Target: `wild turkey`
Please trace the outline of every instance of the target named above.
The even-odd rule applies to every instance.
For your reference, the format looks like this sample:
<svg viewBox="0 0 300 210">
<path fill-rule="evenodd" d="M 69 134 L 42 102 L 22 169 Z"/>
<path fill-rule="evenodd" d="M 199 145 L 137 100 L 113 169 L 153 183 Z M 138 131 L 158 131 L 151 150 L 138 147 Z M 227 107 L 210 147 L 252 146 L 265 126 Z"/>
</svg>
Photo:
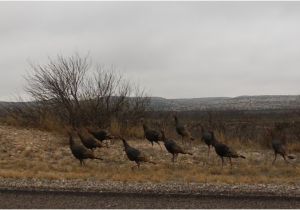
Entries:
<svg viewBox="0 0 300 210">
<path fill-rule="evenodd" d="M 282 156 L 286 163 L 289 163 L 287 159 L 285 158 L 288 157 L 289 159 L 293 159 L 295 158 L 293 155 L 287 154 L 287 148 L 286 144 L 284 140 L 285 140 L 285 135 L 281 134 L 277 134 L 276 136 L 275 132 L 269 129 L 267 129 L 269 136 L 270 134 L 271 139 L 271 143 L 274 153 L 274 159 L 272 163 L 273 164 L 275 163 L 278 154 Z"/>
<path fill-rule="evenodd" d="M 92 135 L 98 140 L 102 143 L 104 142 L 102 141 L 113 139 L 114 138 L 108 131 L 104 130 L 93 130 L 89 128 L 87 128 L 87 131 Z M 106 141 L 106 147 L 108 147 L 108 142 Z"/>
<path fill-rule="evenodd" d="M 153 164 L 157 164 L 156 163 L 150 160 L 147 156 L 137 149 L 130 146 L 124 138 L 120 137 L 122 139 L 125 151 L 127 156 L 130 161 L 135 161 L 137 165 L 136 165 L 132 167 L 131 166 L 132 170 L 136 167 L 140 168 L 140 163 L 143 162 L 148 162 Z"/>
<path fill-rule="evenodd" d="M 213 138 L 213 142 L 212 146 L 214 146 L 216 154 L 221 158 L 222 162 L 222 167 L 223 169 L 224 161 L 224 157 L 228 157 L 229 158 L 231 167 L 232 167 L 232 163 L 231 158 L 241 158 L 245 159 L 245 156 L 238 154 L 235 150 L 224 144 L 219 142 L 215 137 L 214 132 L 211 132 L 212 138 Z"/>
<path fill-rule="evenodd" d="M 96 159 L 103 160 L 102 158 L 96 157 L 94 156 L 93 152 L 89 150 L 82 145 L 75 142 L 73 138 L 74 138 L 74 133 L 69 131 L 68 133 L 69 137 L 69 145 L 72 153 L 74 157 L 80 161 L 80 166 L 85 165 L 84 159 Z"/>
<path fill-rule="evenodd" d="M 165 134 L 163 130 L 161 130 L 162 138 L 162 139 L 164 143 L 165 147 L 169 153 L 171 153 L 173 157 L 172 158 L 172 162 L 174 163 L 178 156 L 178 154 L 186 154 L 193 155 L 192 153 L 188 152 L 183 149 L 178 145 L 177 146 L 176 142 L 171 139 L 167 139 L 165 136 Z"/>
<path fill-rule="evenodd" d="M 184 138 L 187 138 L 191 140 L 192 142 L 194 139 L 191 135 L 190 133 L 185 126 L 185 125 L 180 124 L 178 119 L 177 116 L 174 116 L 176 127 L 176 131 L 182 138 L 182 144 L 184 140 Z"/>
<path fill-rule="evenodd" d="M 88 133 L 83 129 L 79 129 L 78 131 L 77 129 L 77 133 L 83 145 L 87 148 L 92 150 L 93 151 L 94 149 L 103 147 L 101 143 L 97 140 L 90 134 Z"/>
<path fill-rule="evenodd" d="M 201 140 L 205 142 L 205 143 L 208 147 L 208 156 L 209 158 L 210 150 L 210 149 L 213 143 L 213 139 L 211 131 L 209 131 L 205 130 L 203 126 L 200 123 L 202 138 L 201 136 Z"/>
<path fill-rule="evenodd" d="M 148 129 L 150 128 L 142 121 L 143 122 L 144 136 L 152 145 L 152 148 L 154 144 L 153 144 L 154 142 L 159 145 L 161 150 L 162 150 L 162 148 L 159 142 L 160 140 L 161 142 L 161 133 L 160 133 L 157 131 L 152 129 Z"/>
</svg>

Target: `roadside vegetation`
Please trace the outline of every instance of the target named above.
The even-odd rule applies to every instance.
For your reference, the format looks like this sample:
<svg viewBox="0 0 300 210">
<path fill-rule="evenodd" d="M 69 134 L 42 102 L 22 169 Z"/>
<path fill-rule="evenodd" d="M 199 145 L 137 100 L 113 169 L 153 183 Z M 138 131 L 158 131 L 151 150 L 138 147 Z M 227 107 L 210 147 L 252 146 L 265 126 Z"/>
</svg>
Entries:
<svg viewBox="0 0 300 210">
<path fill-rule="evenodd" d="M 132 171 L 131 168 L 134 164 L 127 159 L 123 150 L 123 146 L 121 140 L 115 140 L 109 148 L 100 148 L 95 151 L 96 155 L 103 158 L 105 160 L 86 160 L 86 166 L 80 166 L 79 161 L 74 158 L 70 151 L 67 137 L 62 135 L 33 129 L 17 128 L 9 126 L 0 126 L 1 144 L 0 162 L 1 166 L 0 176 L 14 178 L 35 178 L 58 179 L 88 179 L 143 182 L 173 182 L 222 183 L 233 184 L 246 183 L 253 184 L 262 183 L 285 184 L 299 184 L 300 169 L 299 166 L 299 160 L 293 160 L 290 164 L 286 164 L 280 157 L 274 165 L 272 165 L 273 153 L 271 149 L 265 149 L 241 147 L 237 149 L 240 153 L 246 156 L 246 159 L 233 160 L 233 168 L 231 169 L 227 159 L 226 164 L 221 170 L 221 160 L 212 150 L 209 160 L 207 158 L 207 149 L 198 138 L 191 148 L 187 144 L 185 148 L 193 153 L 193 156 L 185 155 L 179 155 L 178 161 L 173 164 L 171 161 L 171 156 L 165 149 L 161 150 L 157 144 L 153 149 L 149 142 L 144 139 L 129 140 L 130 145 L 138 148 L 150 156 L 150 159 L 158 163 L 156 165 L 148 164 L 142 164 L 140 169 Z"/>
</svg>

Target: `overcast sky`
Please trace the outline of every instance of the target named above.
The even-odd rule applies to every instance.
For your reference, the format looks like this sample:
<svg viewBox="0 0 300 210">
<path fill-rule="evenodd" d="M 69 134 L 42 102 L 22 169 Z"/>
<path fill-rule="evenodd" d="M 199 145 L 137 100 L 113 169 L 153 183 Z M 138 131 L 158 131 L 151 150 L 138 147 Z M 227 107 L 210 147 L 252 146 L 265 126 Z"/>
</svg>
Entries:
<svg viewBox="0 0 300 210">
<path fill-rule="evenodd" d="M 300 94 L 300 2 L 0 2 L 0 100 L 14 100 L 16 96 L 24 94 L 23 90 L 25 83 L 23 77 L 30 68 L 28 62 L 42 63 L 46 62 L 48 56 L 52 57 L 59 53 L 65 55 L 70 55 L 76 51 L 84 55 L 89 51 L 95 63 L 104 64 L 115 64 L 128 77 L 144 86 L 152 96 L 159 96 L 169 98 L 178 98 L 275 94 Z"/>
</svg>

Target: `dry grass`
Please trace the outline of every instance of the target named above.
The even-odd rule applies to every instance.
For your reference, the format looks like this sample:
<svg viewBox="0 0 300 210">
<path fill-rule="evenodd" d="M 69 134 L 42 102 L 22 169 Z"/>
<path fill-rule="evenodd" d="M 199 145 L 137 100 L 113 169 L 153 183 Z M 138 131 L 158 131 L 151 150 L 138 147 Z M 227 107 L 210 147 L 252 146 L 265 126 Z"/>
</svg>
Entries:
<svg viewBox="0 0 300 210">
<path fill-rule="evenodd" d="M 289 144 L 289 147 L 288 147 L 291 152 L 293 152 L 300 153 L 300 144 L 298 143 L 299 144 L 295 143 Z"/>
<path fill-rule="evenodd" d="M 157 144 L 152 148 L 150 143 L 143 139 L 134 140 L 129 140 L 129 143 L 149 155 L 158 164 L 143 164 L 139 170 L 132 171 L 131 168 L 134 164 L 128 160 L 124 153 L 121 141 L 115 140 L 114 144 L 109 148 L 98 149 L 95 153 L 105 159 L 104 161 L 92 160 L 86 160 L 86 167 L 81 167 L 78 160 L 74 159 L 67 144 L 67 138 L 63 136 L 31 129 L 23 129 L 4 126 L 0 126 L 0 162 L 1 166 L 0 177 L 31 178 L 66 179 L 83 178 L 81 179 L 93 178 L 100 180 L 133 181 L 144 182 L 148 181 L 157 182 L 176 181 L 174 182 L 226 183 L 230 184 L 237 183 L 284 183 L 288 184 L 299 183 L 300 171 L 298 159 L 287 165 L 280 157 L 276 164 L 272 166 L 273 154 L 271 150 L 262 150 L 258 148 L 242 145 L 234 140 L 231 141 L 232 145 L 248 158 L 246 159 L 237 159 L 233 161 L 234 165 L 232 170 L 228 164 L 221 170 L 221 162 L 212 149 L 209 161 L 207 158 L 207 147 L 198 141 L 192 147 L 186 146 L 188 150 L 193 152 L 194 156 L 184 155 L 179 155 L 178 161 L 174 164 L 171 163 L 171 156 L 165 149 L 161 150 Z M 296 146 L 292 145 L 292 151 L 299 157 L 300 154 L 295 153 Z"/>
<path fill-rule="evenodd" d="M 122 128 L 121 124 L 117 121 L 113 119 L 110 125 L 110 131 L 113 135 L 117 136 L 122 135 L 128 136 L 128 137 L 136 139 L 139 138 L 143 138 L 144 134 L 143 128 L 140 126 L 135 126 L 131 125 L 131 126 L 126 128 Z"/>
</svg>

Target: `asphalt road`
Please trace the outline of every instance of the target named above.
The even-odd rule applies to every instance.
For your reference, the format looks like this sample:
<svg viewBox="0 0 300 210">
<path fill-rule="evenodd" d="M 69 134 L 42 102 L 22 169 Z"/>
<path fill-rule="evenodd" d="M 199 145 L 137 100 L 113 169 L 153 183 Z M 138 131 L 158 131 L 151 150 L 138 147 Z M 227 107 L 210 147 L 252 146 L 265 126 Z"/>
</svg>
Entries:
<svg viewBox="0 0 300 210">
<path fill-rule="evenodd" d="M 300 198 L 286 197 L 276 197 L 248 196 L 219 196 L 189 195 L 172 195 L 138 194 L 110 193 L 74 192 L 57 192 L 45 191 L 41 192 L 35 191 L 22 191 L 0 190 L 0 209 L 7 208 L 300 208 Z"/>
</svg>

